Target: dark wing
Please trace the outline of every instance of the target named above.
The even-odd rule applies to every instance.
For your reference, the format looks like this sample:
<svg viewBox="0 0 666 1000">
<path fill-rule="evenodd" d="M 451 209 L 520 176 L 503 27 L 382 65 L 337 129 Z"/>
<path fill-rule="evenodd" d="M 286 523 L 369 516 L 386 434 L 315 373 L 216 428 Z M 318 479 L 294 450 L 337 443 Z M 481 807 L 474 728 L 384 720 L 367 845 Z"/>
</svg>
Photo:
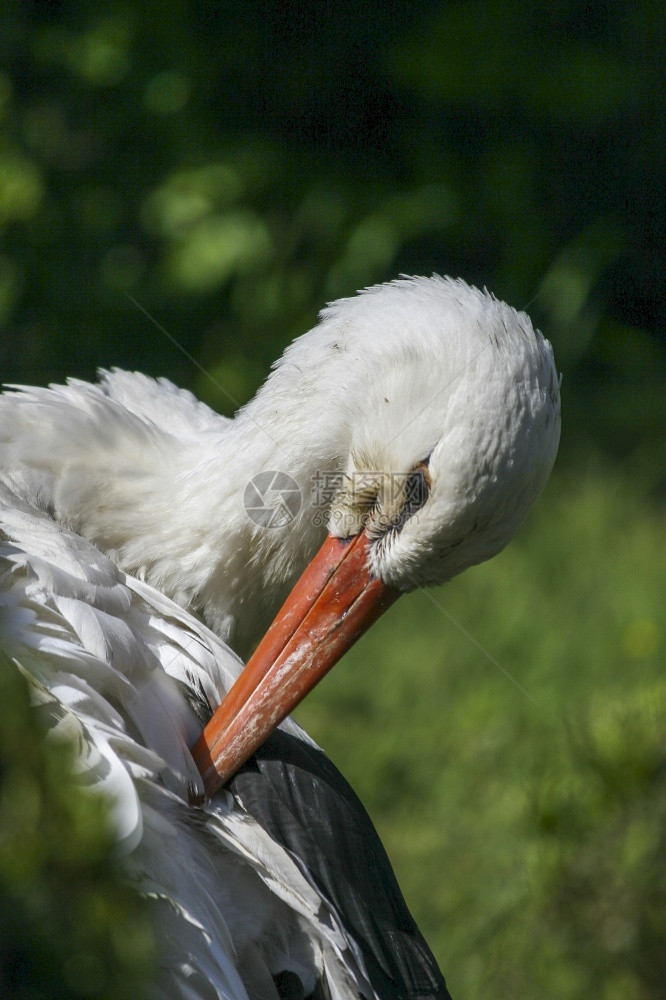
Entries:
<svg viewBox="0 0 666 1000">
<path fill-rule="evenodd" d="M 408 909 L 385 851 L 371 820 L 350 785 L 322 751 L 278 729 L 228 785 L 246 809 L 275 840 L 289 850 L 305 875 L 336 909 L 347 930 L 361 950 L 374 990 L 384 1000 L 450 1000 L 450 995 L 434 957 Z"/>
</svg>

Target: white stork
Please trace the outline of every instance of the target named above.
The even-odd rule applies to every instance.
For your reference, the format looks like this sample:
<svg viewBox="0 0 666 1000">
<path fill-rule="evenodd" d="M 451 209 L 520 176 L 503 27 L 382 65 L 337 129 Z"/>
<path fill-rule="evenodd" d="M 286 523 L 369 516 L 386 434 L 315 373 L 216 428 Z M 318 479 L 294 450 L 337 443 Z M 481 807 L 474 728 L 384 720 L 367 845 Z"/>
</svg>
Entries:
<svg viewBox="0 0 666 1000">
<path fill-rule="evenodd" d="M 76 742 L 81 780 L 108 794 L 130 877 L 152 901 L 162 949 L 157 997 L 202 998 L 446 998 L 449 994 L 432 955 L 409 914 L 373 826 L 344 779 L 287 713 L 399 592 L 443 581 L 498 552 L 510 540 L 548 477 L 559 441 L 559 390 L 551 349 L 526 316 L 459 280 L 403 278 L 326 307 L 317 326 L 289 347 L 255 398 L 230 422 L 166 381 L 124 372 L 103 372 L 98 385 L 77 381 L 47 389 L 19 388 L 0 397 L 0 616 L 2 647 L 30 680 L 36 703 L 46 705 L 53 730 Z M 266 470 L 282 472 L 297 484 L 302 502 L 278 527 L 259 524 L 247 511 L 247 484 Z M 242 663 L 286 597 L 286 601 L 238 684 Z"/>
</svg>

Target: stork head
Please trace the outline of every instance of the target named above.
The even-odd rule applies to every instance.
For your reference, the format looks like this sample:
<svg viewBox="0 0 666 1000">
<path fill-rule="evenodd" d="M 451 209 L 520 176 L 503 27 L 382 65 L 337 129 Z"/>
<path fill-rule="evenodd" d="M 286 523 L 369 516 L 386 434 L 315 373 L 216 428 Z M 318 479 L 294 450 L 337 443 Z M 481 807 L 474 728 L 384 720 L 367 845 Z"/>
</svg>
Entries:
<svg viewBox="0 0 666 1000">
<path fill-rule="evenodd" d="M 328 525 L 331 536 L 348 537 L 364 529 L 370 536 L 369 561 L 376 576 L 401 591 L 444 582 L 468 566 L 497 554 L 511 538 L 548 478 L 556 454 L 560 429 L 558 381 L 550 345 L 534 328 L 526 315 L 460 281 L 436 277 L 398 280 L 328 306 L 315 336 L 302 338 L 287 353 L 283 361 L 304 364 L 306 352 L 321 369 L 337 372 L 342 366 L 348 381 L 339 391 L 341 408 L 348 399 L 350 436 L 348 464 L 331 504 Z M 326 366 L 326 346 L 330 353 L 357 355 L 354 363 Z"/>
<path fill-rule="evenodd" d="M 402 592 L 442 582 L 499 552 L 513 536 L 549 476 L 559 443 L 560 423 L 558 381 L 551 348 L 526 315 L 460 281 L 437 277 L 401 279 L 327 306 L 317 327 L 288 348 L 264 390 L 276 399 L 289 393 L 294 409 L 326 382 L 325 405 L 330 408 L 330 426 L 346 432 L 345 464 L 332 478 L 327 516 L 328 538 L 304 573 L 243 673 L 193 750 L 210 791 L 226 780 L 380 613 Z"/>
</svg>

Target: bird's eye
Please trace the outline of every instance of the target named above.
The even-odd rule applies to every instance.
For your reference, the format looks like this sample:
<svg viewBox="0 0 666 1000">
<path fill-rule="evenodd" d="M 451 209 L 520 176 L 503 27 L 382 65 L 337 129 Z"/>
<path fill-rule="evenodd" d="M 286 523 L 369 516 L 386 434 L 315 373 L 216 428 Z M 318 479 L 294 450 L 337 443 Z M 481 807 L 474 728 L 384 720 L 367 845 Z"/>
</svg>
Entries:
<svg viewBox="0 0 666 1000">
<path fill-rule="evenodd" d="M 423 507 L 428 498 L 431 484 L 427 458 L 406 474 L 379 475 L 381 489 L 373 494 L 374 500 L 372 507 L 368 509 L 364 523 L 370 536 L 377 539 L 383 539 L 383 543 L 387 544 L 399 534 L 410 517 Z"/>
<path fill-rule="evenodd" d="M 405 520 L 422 507 L 428 499 L 430 488 L 430 478 L 427 463 L 423 462 L 409 473 L 405 485 L 405 498 L 401 513 L 401 519 Z"/>
</svg>

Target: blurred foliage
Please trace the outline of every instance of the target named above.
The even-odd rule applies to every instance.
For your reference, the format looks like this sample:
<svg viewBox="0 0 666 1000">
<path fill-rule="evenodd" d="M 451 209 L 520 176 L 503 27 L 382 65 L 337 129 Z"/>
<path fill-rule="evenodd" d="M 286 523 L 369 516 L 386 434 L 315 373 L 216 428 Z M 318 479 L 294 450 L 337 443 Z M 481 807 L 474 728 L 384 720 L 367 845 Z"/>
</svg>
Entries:
<svg viewBox="0 0 666 1000">
<path fill-rule="evenodd" d="M 588 470 L 556 474 L 516 540 L 498 558 L 470 570 L 441 589 L 410 594 L 395 605 L 298 709 L 297 715 L 352 782 L 376 822 L 408 900 L 439 959 L 454 997 L 572 1000 L 656 1000 L 663 992 L 666 933 L 666 689 L 662 672 L 665 652 L 666 530 L 662 512 L 620 472 L 591 461 Z"/>
<path fill-rule="evenodd" d="M 167 375 L 227 413 L 250 396 L 289 339 L 308 329 L 324 301 L 404 272 L 457 274 L 528 310 L 552 341 L 563 373 L 563 469 L 516 543 L 500 558 L 433 594 L 414 595 L 399 604 L 302 709 L 302 718 L 354 783 L 380 827 L 409 899 L 458 997 L 652 1000 L 663 981 L 664 694 L 657 670 L 664 653 L 664 534 L 658 506 L 664 466 L 663 89 L 660 79 L 661 10 L 652 2 L 450 3 L 398 0 L 386 5 L 111 2 L 98 9 L 88 3 L 3 0 L 0 29 L 0 380 L 44 383 L 114 365 Z M 3 964 L 23 962 L 39 996 L 86 995 L 86 968 L 105 969 L 108 996 L 119 995 L 131 967 L 141 978 L 146 952 L 110 956 L 104 930 L 119 906 L 131 928 L 144 926 L 113 876 L 103 816 L 70 788 L 67 759 L 40 751 L 21 692 L 3 692 L 0 911 Z M 26 810 L 26 838 L 10 833 L 19 807 Z M 521 687 L 494 668 L 474 642 L 488 649 Z M 89 904 L 97 915 L 86 930 L 73 917 Z M 457 631 L 447 614 L 474 632 L 474 641 Z M 32 793 L 11 805 L 24 780 Z"/>
<path fill-rule="evenodd" d="M 0 320 L 6 328 L 0 351 L 3 379 L 36 382 L 91 375 L 100 363 L 169 374 L 227 412 L 249 397 L 287 340 L 308 328 L 324 301 L 401 272 L 458 274 L 529 310 L 553 341 L 564 376 L 566 438 L 591 438 L 615 455 L 661 448 L 664 412 L 663 269 L 663 102 L 659 63 L 660 17 L 650 0 L 614 3 L 557 0 L 549 4 L 397 1 L 382 7 L 242 3 L 110 2 L 99 12 L 81 0 L 57 3 L 4 0 L 0 38 Z M 201 375 L 159 329 L 163 327 L 213 375 Z"/>
<path fill-rule="evenodd" d="M 666 748 L 664 725 L 666 717 L 666 686 L 662 680 L 647 689 L 631 693 L 625 701 L 597 697 L 570 742 L 568 758 L 546 762 L 540 781 L 534 819 L 540 836 L 534 861 L 543 866 L 546 876 L 537 913 L 540 923 L 557 929 L 553 951 L 551 987 L 568 980 L 568 992 L 580 996 L 656 998 L 661 997 L 666 976 Z M 568 955 L 568 969 L 558 968 L 558 950 Z M 528 951 L 522 967 L 527 968 Z"/>
<path fill-rule="evenodd" d="M 0 900 L 0 996 L 13 1000 L 77 1000 L 87 997 L 108 1000 L 140 999 L 149 984 L 153 966 L 154 942 L 144 902 L 121 880 L 121 864 L 115 856 L 107 806 L 99 797 L 83 793 L 73 774 L 73 753 L 70 747 L 52 742 L 47 746 L 30 705 L 26 682 L 0 649 Z"/>
</svg>

